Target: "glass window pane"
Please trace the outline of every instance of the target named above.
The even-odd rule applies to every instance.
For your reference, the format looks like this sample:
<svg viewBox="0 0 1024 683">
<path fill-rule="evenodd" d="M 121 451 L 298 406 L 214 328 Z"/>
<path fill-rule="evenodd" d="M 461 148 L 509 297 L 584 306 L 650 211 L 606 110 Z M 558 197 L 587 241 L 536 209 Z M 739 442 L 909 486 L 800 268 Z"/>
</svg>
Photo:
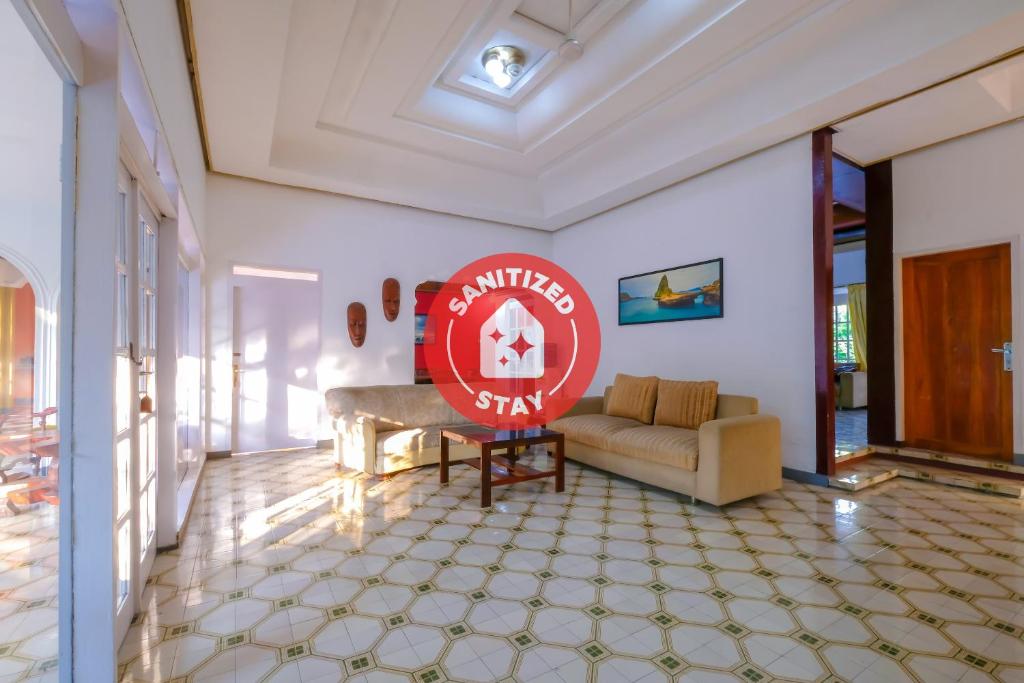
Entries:
<svg viewBox="0 0 1024 683">
<path fill-rule="evenodd" d="M 117 281 L 117 346 L 122 349 L 128 347 L 128 285 L 127 274 L 118 272 Z"/>
<path fill-rule="evenodd" d="M 149 327 L 150 355 L 155 355 L 157 334 L 156 326 L 157 318 L 157 312 L 156 308 L 157 304 L 155 294 L 152 293 L 147 296 L 147 316 Z"/>
<path fill-rule="evenodd" d="M 117 442 L 116 453 L 116 475 L 117 497 L 117 519 L 124 517 L 130 509 L 131 501 L 131 481 L 130 477 L 131 457 L 131 441 L 128 437 Z"/>
<path fill-rule="evenodd" d="M 117 542 L 118 586 L 118 603 L 119 607 L 126 599 L 129 591 L 131 572 L 131 528 L 130 519 L 126 519 L 118 529 Z"/>
<path fill-rule="evenodd" d="M 151 483 L 148 488 L 146 496 L 148 513 L 147 518 L 147 523 L 145 527 L 147 546 L 151 543 L 155 533 L 156 506 L 155 483 Z"/>
<path fill-rule="evenodd" d="M 157 265 L 157 237 L 155 232 L 150 231 L 149 235 L 150 245 L 149 280 L 150 289 L 154 290 L 156 289 Z"/>
<path fill-rule="evenodd" d="M 118 211 L 118 226 L 116 259 L 119 264 L 127 264 L 127 223 L 126 219 L 127 207 L 127 195 L 123 192 L 119 192 Z"/>
<path fill-rule="evenodd" d="M 147 489 L 142 492 L 140 497 L 139 520 L 139 552 L 140 558 L 145 555 L 148 548 L 149 532 L 150 521 L 149 520 L 149 498 L 151 494 L 151 490 Z"/>
<path fill-rule="evenodd" d="M 115 410 L 116 416 L 115 427 L 118 434 L 129 428 L 132 398 L 131 370 L 130 361 L 126 355 L 117 355 L 115 362 L 116 383 L 115 392 Z"/>
</svg>

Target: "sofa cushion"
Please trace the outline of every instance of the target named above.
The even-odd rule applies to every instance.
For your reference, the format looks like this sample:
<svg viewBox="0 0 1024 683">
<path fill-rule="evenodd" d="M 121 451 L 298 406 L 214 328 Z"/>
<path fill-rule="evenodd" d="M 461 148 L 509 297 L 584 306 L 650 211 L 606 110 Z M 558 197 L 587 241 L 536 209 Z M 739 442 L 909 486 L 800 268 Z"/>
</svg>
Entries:
<svg viewBox="0 0 1024 683">
<path fill-rule="evenodd" d="M 652 422 L 657 398 L 658 378 L 654 376 L 644 377 L 639 377 L 618 373 L 615 378 L 607 405 L 607 415 L 632 419 L 648 424 Z"/>
<path fill-rule="evenodd" d="M 714 419 L 717 405 L 718 385 L 717 381 L 681 381 L 659 380 L 656 408 L 654 418 L 654 424 L 693 429 L 697 429 L 705 422 Z"/>
<path fill-rule="evenodd" d="M 643 424 L 634 419 L 599 414 L 586 414 L 560 418 L 547 424 L 547 428 L 563 433 L 566 439 L 576 441 L 596 448 L 607 449 L 608 439 L 617 432 L 642 425 Z"/>
<path fill-rule="evenodd" d="M 697 470 L 698 454 L 698 431 L 667 426 L 651 425 L 643 425 L 636 427 L 617 431 L 608 437 L 606 449 L 622 455 L 693 471 Z"/>
</svg>

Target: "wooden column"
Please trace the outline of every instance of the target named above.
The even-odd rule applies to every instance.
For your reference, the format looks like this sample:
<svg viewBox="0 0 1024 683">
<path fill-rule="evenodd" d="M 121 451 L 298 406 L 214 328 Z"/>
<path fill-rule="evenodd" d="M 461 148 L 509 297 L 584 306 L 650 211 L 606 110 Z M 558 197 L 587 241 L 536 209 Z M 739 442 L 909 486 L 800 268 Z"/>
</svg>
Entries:
<svg viewBox="0 0 1024 683">
<path fill-rule="evenodd" d="M 832 130 L 827 128 L 812 133 L 813 270 L 813 295 L 816 435 L 816 473 L 824 475 L 833 475 L 835 466 L 835 404 L 833 338 L 833 179 Z"/>
<path fill-rule="evenodd" d="M 895 382 L 895 329 L 892 161 L 883 161 L 865 168 L 866 222 L 866 290 L 867 296 L 866 319 L 868 331 L 868 442 L 874 445 L 896 445 Z"/>
</svg>

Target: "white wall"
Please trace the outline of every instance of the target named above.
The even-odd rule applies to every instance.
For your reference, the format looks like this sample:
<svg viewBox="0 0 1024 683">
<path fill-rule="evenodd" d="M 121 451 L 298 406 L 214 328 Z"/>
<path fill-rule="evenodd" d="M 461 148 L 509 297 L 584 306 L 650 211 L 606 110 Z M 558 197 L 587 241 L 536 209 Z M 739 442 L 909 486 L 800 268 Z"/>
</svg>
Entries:
<svg viewBox="0 0 1024 683">
<path fill-rule="evenodd" d="M 425 280 L 444 280 L 469 261 L 501 251 L 519 251 L 550 257 L 552 237 L 548 233 L 371 201 L 285 187 L 211 174 L 207 180 L 207 272 L 209 280 L 210 434 L 208 450 L 217 451 L 230 449 L 232 319 L 230 270 L 235 263 L 320 271 L 322 286 L 322 333 L 318 383 L 321 393 L 332 386 L 412 383 L 413 374 L 414 286 Z M 368 329 L 364 347 L 353 348 L 348 338 L 345 315 L 348 303 L 361 300 L 367 307 Z M 396 322 L 386 322 L 381 307 L 381 283 L 387 276 L 399 279 L 402 289 L 402 310 Z"/>
<path fill-rule="evenodd" d="M 907 256 L 1008 242 L 1012 248 L 1014 336 L 1018 348 L 1024 341 L 1024 296 L 1022 292 L 1024 220 L 1019 201 L 1024 187 L 1024 122 L 1015 122 L 893 159 L 893 172 L 895 282 L 897 289 L 897 334 L 896 357 L 897 391 L 897 438 L 903 439 L 902 400 L 902 359 L 899 285 L 901 281 L 900 259 Z M 1017 353 L 1014 367 L 1015 425 L 1015 452 L 1024 453 L 1024 420 L 1020 417 L 1024 404 L 1024 353 Z"/>
<path fill-rule="evenodd" d="M 762 412 L 780 415 L 783 425 L 783 465 L 810 472 L 815 471 L 815 412 L 812 295 L 813 279 L 811 255 L 812 218 L 810 137 L 803 136 L 555 233 L 553 259 L 575 276 L 589 292 L 600 319 L 603 338 L 601 360 L 591 393 L 598 393 L 619 372 L 682 379 L 717 379 L 722 392 L 754 395 L 760 399 Z M 625 326 L 617 325 L 617 278 L 719 257 L 724 257 L 724 319 Z"/>
<path fill-rule="evenodd" d="M 56 404 L 57 331 L 56 314 L 60 280 L 61 191 L 60 160 L 62 133 L 62 82 L 17 13 L 9 2 L 0 2 L 0 82 L 5 90 L 0 103 L 0 256 L 10 260 L 27 277 L 36 297 L 36 361 L 35 410 Z"/>
</svg>

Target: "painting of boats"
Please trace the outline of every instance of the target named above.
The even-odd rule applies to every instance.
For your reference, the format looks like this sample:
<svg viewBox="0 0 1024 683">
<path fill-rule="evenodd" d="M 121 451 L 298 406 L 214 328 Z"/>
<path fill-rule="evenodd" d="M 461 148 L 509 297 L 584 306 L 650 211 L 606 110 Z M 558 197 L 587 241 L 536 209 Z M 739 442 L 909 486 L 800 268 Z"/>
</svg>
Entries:
<svg viewBox="0 0 1024 683">
<path fill-rule="evenodd" d="M 724 317 L 723 288 L 723 258 L 712 260 L 620 278 L 619 283 L 619 324 L 624 325 Z"/>
</svg>

